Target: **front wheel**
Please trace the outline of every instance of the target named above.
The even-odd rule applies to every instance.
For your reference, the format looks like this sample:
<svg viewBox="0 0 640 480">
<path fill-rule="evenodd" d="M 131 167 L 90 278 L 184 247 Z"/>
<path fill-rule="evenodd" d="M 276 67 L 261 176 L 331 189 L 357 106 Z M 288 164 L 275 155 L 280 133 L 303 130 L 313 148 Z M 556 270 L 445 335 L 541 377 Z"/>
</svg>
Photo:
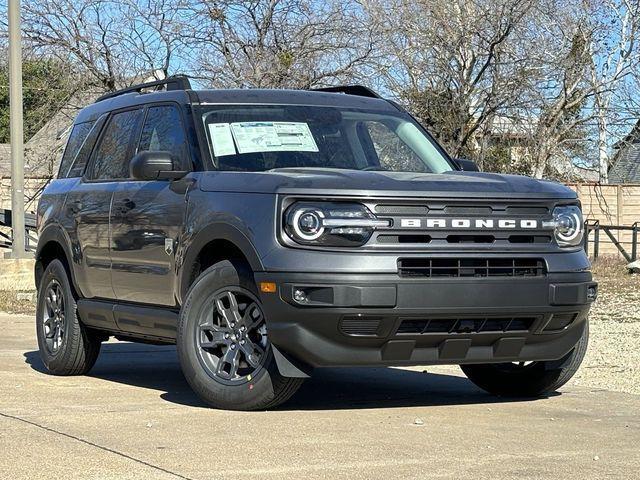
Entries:
<svg viewBox="0 0 640 480">
<path fill-rule="evenodd" d="M 181 311 L 177 335 L 177 347 L 182 370 L 190 386 L 208 404 L 217 408 L 233 410 L 252 410 L 269 408 L 281 404 L 294 394 L 301 384 L 303 379 L 284 377 L 279 373 L 268 336 L 267 327 L 262 307 L 250 270 L 240 262 L 226 260 L 215 264 L 200 275 L 188 293 Z"/>
<path fill-rule="evenodd" d="M 461 365 L 461 369 L 470 380 L 479 387 L 494 395 L 517 397 L 534 397 L 546 395 L 557 390 L 571 379 L 581 364 L 587 349 L 589 333 L 589 327 L 587 322 L 582 336 L 572 351 L 559 361 L 544 361 L 513 363 L 466 365 Z"/>
</svg>

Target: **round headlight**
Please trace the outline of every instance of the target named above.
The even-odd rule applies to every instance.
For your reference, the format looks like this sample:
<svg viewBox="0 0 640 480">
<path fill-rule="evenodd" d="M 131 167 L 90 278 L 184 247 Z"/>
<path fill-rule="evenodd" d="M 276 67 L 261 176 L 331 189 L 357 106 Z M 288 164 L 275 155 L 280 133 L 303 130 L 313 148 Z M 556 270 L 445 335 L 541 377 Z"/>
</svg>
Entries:
<svg viewBox="0 0 640 480">
<path fill-rule="evenodd" d="M 297 210 L 294 214 L 291 223 L 296 234 L 303 240 L 312 241 L 320 237 L 324 232 L 324 228 L 322 224 L 323 212 L 316 210 Z"/>
<path fill-rule="evenodd" d="M 284 214 L 284 232 L 295 242 L 305 245 L 342 247 L 357 247 L 365 244 L 377 228 L 385 228 L 390 226 L 390 219 L 379 219 L 362 204 L 341 202 L 319 202 L 296 202 L 289 206 Z"/>
<path fill-rule="evenodd" d="M 553 216 L 555 227 L 554 231 L 556 240 L 560 246 L 576 246 L 581 244 L 583 237 L 583 221 L 580 209 L 576 206 L 559 206 L 554 209 Z"/>
</svg>

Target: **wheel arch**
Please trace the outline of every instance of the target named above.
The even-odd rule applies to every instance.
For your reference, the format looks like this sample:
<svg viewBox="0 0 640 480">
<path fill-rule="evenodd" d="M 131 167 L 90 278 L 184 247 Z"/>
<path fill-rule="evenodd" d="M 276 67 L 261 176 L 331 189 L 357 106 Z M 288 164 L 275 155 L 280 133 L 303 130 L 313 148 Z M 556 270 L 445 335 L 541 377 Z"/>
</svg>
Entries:
<svg viewBox="0 0 640 480">
<path fill-rule="evenodd" d="M 67 271 L 73 289 L 76 294 L 80 291 L 76 280 L 72 262 L 72 257 L 65 237 L 62 231 L 54 226 L 51 226 L 43 231 L 39 236 L 35 256 L 34 278 L 37 289 L 43 274 L 47 266 L 52 260 L 57 259 L 61 260 Z"/>
<path fill-rule="evenodd" d="M 253 272 L 263 271 L 263 265 L 257 252 L 252 243 L 243 232 L 236 227 L 223 223 L 217 223 L 208 226 L 200 230 L 195 238 L 188 244 L 179 276 L 178 295 L 181 304 L 190 286 L 201 272 L 218 261 L 235 258 L 240 260 L 250 267 Z"/>
</svg>

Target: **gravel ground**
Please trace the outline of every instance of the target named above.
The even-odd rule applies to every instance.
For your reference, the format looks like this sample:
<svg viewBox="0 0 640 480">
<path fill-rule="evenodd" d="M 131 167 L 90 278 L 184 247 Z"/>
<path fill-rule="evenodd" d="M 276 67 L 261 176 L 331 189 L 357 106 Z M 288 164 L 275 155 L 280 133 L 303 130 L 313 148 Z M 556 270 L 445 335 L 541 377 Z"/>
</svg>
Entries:
<svg viewBox="0 0 640 480">
<path fill-rule="evenodd" d="M 640 275 L 628 275 L 623 264 L 602 258 L 594 266 L 594 275 L 599 284 L 599 297 L 592 310 L 590 318 L 590 343 L 585 360 L 572 381 L 574 384 L 593 388 L 640 394 Z M 0 312 L 34 314 L 33 296 L 28 292 L 14 292 L 0 291 Z M 455 370 L 449 367 L 439 367 L 448 370 Z"/>
<path fill-rule="evenodd" d="M 600 259 L 594 266 L 594 275 L 599 284 L 598 299 L 591 311 L 590 320 L 590 343 L 585 360 L 573 380 L 574 384 L 617 391 L 640 394 L 640 274 L 629 275 L 622 264 Z"/>
</svg>

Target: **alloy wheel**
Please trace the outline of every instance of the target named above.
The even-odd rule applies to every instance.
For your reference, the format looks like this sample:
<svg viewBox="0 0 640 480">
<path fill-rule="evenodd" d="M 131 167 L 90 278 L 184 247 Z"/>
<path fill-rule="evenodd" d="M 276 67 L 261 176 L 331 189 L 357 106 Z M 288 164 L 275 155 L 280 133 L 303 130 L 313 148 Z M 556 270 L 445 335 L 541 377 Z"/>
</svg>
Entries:
<svg viewBox="0 0 640 480">
<path fill-rule="evenodd" d="M 195 339 L 199 359 L 209 375 L 224 384 L 237 384 L 251 381 L 263 367 L 268 354 L 268 342 L 265 319 L 259 301 L 252 293 L 240 287 L 232 287 L 223 289 L 213 294 L 202 310 L 195 332 Z"/>
<path fill-rule="evenodd" d="M 46 347 L 50 354 L 56 354 L 60 349 L 64 341 L 65 333 L 65 304 L 63 291 L 62 287 L 58 281 L 53 279 L 46 288 L 45 292 L 44 303 L 42 307 L 43 328 Z"/>
</svg>

